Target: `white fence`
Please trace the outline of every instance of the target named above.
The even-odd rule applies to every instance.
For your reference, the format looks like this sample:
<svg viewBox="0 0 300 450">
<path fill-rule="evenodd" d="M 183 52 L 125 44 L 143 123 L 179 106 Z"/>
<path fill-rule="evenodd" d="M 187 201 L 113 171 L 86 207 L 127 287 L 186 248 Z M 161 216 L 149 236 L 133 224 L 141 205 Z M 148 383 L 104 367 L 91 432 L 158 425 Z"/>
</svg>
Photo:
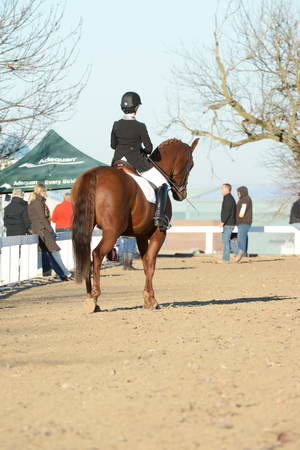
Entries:
<svg viewBox="0 0 300 450">
<path fill-rule="evenodd" d="M 38 236 L 15 236 L 13 237 L 6 237 L 0 238 L 0 285 L 18 282 L 36 277 L 39 273 L 39 267 Z M 215 233 L 222 233 L 222 228 L 215 226 L 174 226 L 167 233 L 205 233 L 205 253 L 210 254 L 214 252 L 213 243 L 213 237 Z M 285 233 L 294 235 L 294 247 L 293 254 L 300 254 L 300 231 L 292 226 L 254 226 L 250 228 L 250 232 L 269 233 Z M 74 265 L 71 236 L 70 232 L 56 234 L 59 247 L 60 245 L 62 259 L 68 269 L 72 269 Z M 95 230 L 92 239 L 92 248 L 95 248 L 99 241 L 101 236 L 100 230 Z M 234 231 L 236 233 L 237 227 Z"/>
<path fill-rule="evenodd" d="M 222 228 L 217 226 L 173 226 L 167 233 L 205 233 L 205 254 L 211 254 L 214 252 L 213 245 L 213 235 L 216 233 L 222 233 Z M 248 232 L 265 233 L 279 233 L 294 234 L 294 249 L 293 254 L 300 254 L 300 231 L 291 225 L 289 226 L 252 226 Z M 237 227 L 232 231 L 237 233 Z"/>
<path fill-rule="evenodd" d="M 38 248 L 38 236 L 34 235 L 29 235 L 25 236 L 0 237 L 0 286 L 30 279 L 36 277 L 41 274 L 41 255 Z M 69 232 L 57 233 L 57 242 L 61 250 L 61 256 L 65 266 L 69 269 L 74 269 L 74 264 L 71 235 L 70 231 Z M 101 233 L 100 230 L 95 230 L 92 237 L 92 248 L 94 248 L 100 240 Z"/>
</svg>

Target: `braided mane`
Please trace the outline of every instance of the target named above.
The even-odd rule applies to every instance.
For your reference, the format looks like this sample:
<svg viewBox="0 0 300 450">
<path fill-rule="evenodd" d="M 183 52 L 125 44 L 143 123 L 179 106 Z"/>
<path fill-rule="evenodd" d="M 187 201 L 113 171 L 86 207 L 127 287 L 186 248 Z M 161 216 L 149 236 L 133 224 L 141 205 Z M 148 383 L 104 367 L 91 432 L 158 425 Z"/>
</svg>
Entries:
<svg viewBox="0 0 300 450">
<path fill-rule="evenodd" d="M 166 140 L 159 145 L 158 148 L 160 150 L 162 150 L 167 147 L 171 145 L 178 144 L 185 144 L 182 141 L 176 138 L 173 138 Z"/>
</svg>

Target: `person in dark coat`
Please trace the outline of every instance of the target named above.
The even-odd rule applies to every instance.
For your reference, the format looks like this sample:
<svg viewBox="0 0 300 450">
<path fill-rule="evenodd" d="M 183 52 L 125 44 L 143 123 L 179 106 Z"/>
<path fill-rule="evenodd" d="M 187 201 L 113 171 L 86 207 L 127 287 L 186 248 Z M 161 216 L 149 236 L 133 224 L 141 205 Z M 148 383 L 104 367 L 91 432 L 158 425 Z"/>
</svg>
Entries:
<svg viewBox="0 0 300 450">
<path fill-rule="evenodd" d="M 236 209 L 236 222 L 238 229 L 238 238 L 239 252 L 236 257 L 236 262 L 240 262 L 240 261 L 245 254 L 247 254 L 248 244 L 248 233 L 252 223 L 253 212 L 252 201 L 248 193 L 248 187 L 242 186 L 237 189 L 238 196 L 239 198 Z"/>
<path fill-rule="evenodd" d="M 232 187 L 230 183 L 226 183 L 221 186 L 221 190 L 223 197 L 221 212 L 221 221 L 220 226 L 223 227 L 223 233 L 222 235 L 224 248 L 223 251 L 223 259 L 217 262 L 222 263 L 230 263 L 230 243 L 231 235 L 236 223 L 236 203 L 231 193 Z"/>
<path fill-rule="evenodd" d="M 151 182 L 158 188 L 157 193 L 157 205 L 154 217 L 154 223 L 164 232 L 169 226 L 169 220 L 165 214 L 165 210 L 167 202 L 169 186 L 165 178 L 151 163 L 146 156 L 151 154 L 153 147 L 145 124 L 136 120 L 136 115 L 141 102 L 140 96 L 134 92 L 127 92 L 122 96 L 121 103 L 121 108 L 124 113 L 124 117 L 118 121 L 114 122 L 111 134 L 111 146 L 115 151 L 112 162 L 112 166 L 117 160 L 124 160 L 129 162 L 138 172 L 141 176 Z"/>
<path fill-rule="evenodd" d="M 23 200 L 24 195 L 23 191 L 19 188 L 15 188 L 12 193 L 12 199 L 9 205 L 4 208 L 4 225 L 6 228 L 6 236 L 15 236 L 28 234 L 30 229 L 30 222 L 27 209 L 28 205 L 26 201 Z"/>
<path fill-rule="evenodd" d="M 299 198 L 293 204 L 290 213 L 290 218 L 289 223 L 294 225 L 297 229 L 300 229 L 300 193 L 298 194 Z"/>
<path fill-rule="evenodd" d="M 29 198 L 28 212 L 31 224 L 32 233 L 39 235 L 39 243 L 42 253 L 43 275 L 48 275 L 49 270 L 51 274 L 51 266 L 61 280 L 66 281 L 71 278 L 71 274 L 64 265 L 59 252 L 60 248 L 55 241 L 55 234 L 50 223 L 50 211 L 46 204 L 46 190 L 44 184 L 37 184 L 34 189 L 34 191 Z"/>
</svg>

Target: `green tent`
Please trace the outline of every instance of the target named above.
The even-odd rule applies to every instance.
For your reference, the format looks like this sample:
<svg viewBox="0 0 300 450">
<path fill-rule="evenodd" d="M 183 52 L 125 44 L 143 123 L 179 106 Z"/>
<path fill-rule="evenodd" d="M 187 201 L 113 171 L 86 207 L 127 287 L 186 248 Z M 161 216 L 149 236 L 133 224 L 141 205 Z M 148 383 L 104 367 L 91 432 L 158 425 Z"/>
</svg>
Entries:
<svg viewBox="0 0 300 450">
<path fill-rule="evenodd" d="M 38 145 L 17 162 L 0 172 L 0 194 L 12 192 L 13 189 L 18 187 L 25 191 L 32 191 L 34 186 L 38 183 L 44 183 L 48 190 L 70 189 L 78 176 L 87 170 L 94 167 L 107 165 L 86 155 L 77 149 L 65 140 L 53 130 L 50 130 Z"/>
</svg>

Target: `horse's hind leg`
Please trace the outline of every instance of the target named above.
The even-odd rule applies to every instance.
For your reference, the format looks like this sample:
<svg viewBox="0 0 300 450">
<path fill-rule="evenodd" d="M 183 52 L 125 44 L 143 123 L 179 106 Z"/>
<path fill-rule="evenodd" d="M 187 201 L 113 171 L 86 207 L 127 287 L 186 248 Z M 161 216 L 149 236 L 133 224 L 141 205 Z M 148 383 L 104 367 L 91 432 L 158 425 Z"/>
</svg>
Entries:
<svg viewBox="0 0 300 450">
<path fill-rule="evenodd" d="M 85 280 L 87 296 L 85 302 L 85 309 L 88 313 L 90 309 L 94 311 L 91 312 L 98 310 L 94 308 L 94 301 L 92 297 L 92 288 L 91 277 L 92 263 L 89 270 L 89 271 Z"/>
<path fill-rule="evenodd" d="M 100 283 L 100 272 L 101 266 L 103 259 L 109 252 L 113 247 L 117 239 L 118 235 L 110 230 L 111 231 L 103 231 L 102 239 L 96 248 L 92 251 L 93 261 L 93 280 L 91 292 L 86 299 L 85 304 L 85 312 L 92 313 L 100 310 L 100 308 L 97 304 L 98 298 L 101 294 Z"/>
</svg>

